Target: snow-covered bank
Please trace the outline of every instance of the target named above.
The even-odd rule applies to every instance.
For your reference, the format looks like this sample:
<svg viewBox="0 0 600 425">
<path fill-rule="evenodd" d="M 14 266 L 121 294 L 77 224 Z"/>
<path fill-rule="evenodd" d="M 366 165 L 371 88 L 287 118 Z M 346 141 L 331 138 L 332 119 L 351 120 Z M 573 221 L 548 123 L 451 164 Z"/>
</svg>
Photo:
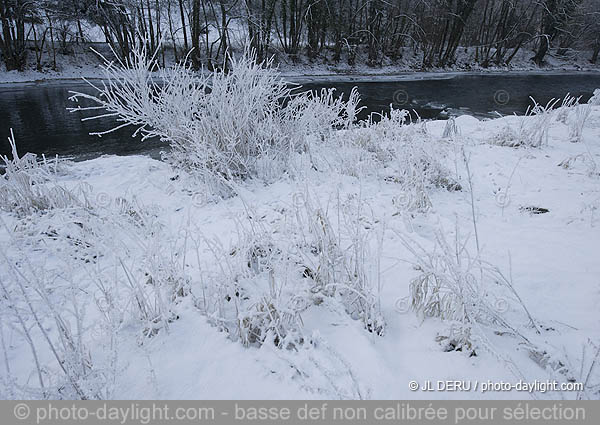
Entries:
<svg viewBox="0 0 600 425">
<path fill-rule="evenodd" d="M 19 83 L 25 83 L 58 80 L 69 80 L 85 78 L 88 79 L 101 78 L 102 74 L 98 70 L 97 66 L 93 65 L 88 65 L 86 66 L 80 66 L 66 67 L 58 71 L 55 71 L 50 69 L 42 71 L 30 70 L 20 72 L 18 71 L 11 71 L 9 72 L 0 70 L 0 84 Z"/>
<path fill-rule="evenodd" d="M 411 74 L 427 76 L 449 73 L 497 73 L 530 72 L 559 72 L 600 71 L 600 64 L 591 64 L 588 59 L 592 52 L 573 52 L 570 57 L 559 56 L 551 52 L 547 57 L 543 67 L 537 66 L 531 59 L 533 53 L 526 50 L 519 52 L 509 65 L 500 65 L 491 64 L 487 67 L 480 66 L 475 59 L 474 48 L 460 48 L 454 66 L 438 69 L 423 69 L 420 55 L 414 56 L 408 48 L 401 58 L 395 61 L 385 61 L 382 66 L 374 67 L 368 66 L 364 63 L 350 66 L 343 62 L 335 63 L 328 63 L 317 60 L 312 62 L 305 58 L 294 63 L 282 58 L 278 65 L 283 76 L 296 78 L 305 76 L 322 77 L 330 76 L 347 77 L 393 77 L 404 74 Z"/>
<path fill-rule="evenodd" d="M 338 71 L 329 68 L 309 67 L 288 68 L 283 66 L 280 70 L 281 76 L 291 82 L 331 81 L 333 82 L 388 81 L 421 80 L 451 78 L 462 75 L 497 74 L 530 75 L 534 74 L 547 75 L 551 74 L 594 73 L 600 73 L 600 67 L 591 67 L 587 68 L 569 67 L 548 68 L 542 69 L 536 67 L 526 68 L 495 69 L 453 70 L 421 71 L 410 70 L 406 68 L 390 67 L 384 67 L 376 70 L 366 67 L 362 67 L 348 71 Z M 31 70 L 21 72 L 15 71 L 8 72 L 0 70 L 0 84 L 21 83 L 27 83 L 49 81 L 89 79 L 102 79 L 102 73 L 94 64 L 85 66 L 67 67 L 60 71 L 46 70 L 42 72 Z"/>
<path fill-rule="evenodd" d="M 325 60 L 310 61 L 304 57 L 293 63 L 287 57 L 280 55 L 275 56 L 275 64 L 283 77 L 291 81 L 325 80 L 330 79 L 349 81 L 366 81 L 443 78 L 455 75 L 474 73 L 525 73 L 600 72 L 600 64 L 591 64 L 588 59 L 592 52 L 577 52 L 568 58 L 549 54 L 543 67 L 538 67 L 530 60 L 531 52 L 523 51 L 517 55 L 509 66 L 496 66 L 482 67 L 474 61 L 472 49 L 460 49 L 460 53 L 454 66 L 442 69 L 423 70 L 420 65 L 419 58 L 406 54 L 404 59 L 386 63 L 379 67 L 371 67 L 364 64 L 349 66 L 343 62 L 329 63 Z M 31 82 L 53 80 L 84 78 L 90 79 L 102 77 L 102 73 L 98 66 L 100 59 L 90 51 L 80 53 L 76 56 L 57 54 L 57 70 L 53 70 L 49 63 L 45 63 L 43 71 L 38 71 L 32 66 L 22 72 L 5 70 L 4 65 L 0 63 L 0 83 Z"/>
<path fill-rule="evenodd" d="M 102 76 L 101 72 L 98 67 L 100 60 L 95 54 L 90 51 L 84 51 L 74 55 L 65 55 L 58 53 L 56 58 L 57 68 L 53 69 L 51 63 L 45 62 L 41 71 L 36 69 L 34 64 L 30 64 L 26 70 L 22 71 L 7 71 L 4 64 L 0 62 L 0 83 L 16 83 L 33 82 L 51 80 L 72 79 L 91 78 L 97 78 Z"/>
<path fill-rule="evenodd" d="M 110 398 L 512 398 L 599 398 L 600 369 L 590 369 L 600 342 L 600 264 L 597 251 L 600 238 L 600 106 L 578 105 L 528 116 L 481 121 L 466 115 L 450 121 L 407 123 L 400 119 L 371 128 L 354 128 L 330 134 L 310 161 L 301 154 L 291 172 L 266 184 L 254 180 L 240 185 L 235 196 L 215 202 L 169 165 L 143 156 L 105 157 L 78 163 L 59 164 L 59 175 L 48 183 L 53 197 L 57 187 L 81 194 L 77 203 L 63 197 L 48 208 L 1 213 L 2 346 L 8 362 L 0 374 L 3 397 L 42 397 L 32 352 L 42 366 L 41 379 L 50 393 L 61 380 L 55 358 L 43 341 L 44 336 L 80 335 L 76 350 L 59 347 L 84 363 L 77 375 L 84 390 Z M 466 324 L 446 317 L 430 317 L 410 308 L 412 280 L 426 271 L 444 276 L 456 273 L 479 279 L 479 262 L 488 262 L 503 271 L 523 303 L 504 293 L 493 301 L 494 312 L 513 326 L 513 330 L 482 318 L 469 323 L 472 337 L 452 333 Z M 481 392 L 481 387 L 464 392 L 412 392 L 409 381 L 452 380 L 487 382 L 545 381 L 549 380 L 587 382 L 586 392 Z M 342 290 L 318 287 L 324 272 L 344 273 L 326 263 L 330 259 L 353 266 L 373 285 L 364 296 L 376 295 L 382 322 L 364 321 Z M 211 303 L 247 308 L 243 329 L 265 326 L 272 337 L 254 335 L 244 347 L 218 312 L 205 307 Z M 462 262 L 460 270 L 425 270 L 424 258 L 414 258 L 419 246 L 442 262 L 439 238 L 444 237 Z M 64 332 L 54 319 L 62 308 L 75 318 Z M 215 279 L 229 279 L 235 291 L 210 292 Z M 28 309 L 29 300 L 45 324 L 36 329 Z M 20 273 L 38 293 L 19 288 Z M 34 199 L 48 199 L 38 185 L 33 185 Z M 494 294 L 501 284 L 489 280 L 484 288 Z M 585 111 L 589 112 L 578 134 L 577 121 Z M 365 266 L 351 253 L 359 246 Z M 289 331 L 283 346 L 275 333 Z M 521 307 L 525 305 L 534 321 L 533 327 Z M 331 281 L 344 286 L 341 273 Z M 24 318 L 29 325 L 19 328 L 18 317 Z M 281 316 L 268 321 L 264 313 Z M 33 351 L 27 336 L 37 342 Z M 386 323 L 380 333 L 375 323 Z"/>
<path fill-rule="evenodd" d="M 373 82 L 389 82 L 452 79 L 460 76 L 477 75 L 492 75 L 505 76 L 509 74 L 514 76 L 549 75 L 562 75 L 567 76 L 577 74 L 588 74 L 593 75 L 600 74 L 600 69 L 543 69 L 525 69 L 503 70 L 494 69 L 462 71 L 458 70 L 452 71 L 445 70 L 431 71 L 411 71 L 404 69 L 397 70 L 393 68 L 385 69 L 380 73 L 370 73 L 368 69 L 363 69 L 359 72 L 347 73 L 332 73 L 325 70 L 300 69 L 294 70 L 280 70 L 280 76 L 290 83 L 324 83 Z M 89 80 L 101 80 L 103 76 L 102 72 L 92 66 L 82 68 L 77 67 L 63 71 L 53 71 L 49 70 L 41 72 L 31 70 L 23 72 L 12 71 L 8 73 L 0 73 L 0 84 L 18 84 L 50 82 L 75 81 L 80 82 L 82 78 Z"/>
</svg>

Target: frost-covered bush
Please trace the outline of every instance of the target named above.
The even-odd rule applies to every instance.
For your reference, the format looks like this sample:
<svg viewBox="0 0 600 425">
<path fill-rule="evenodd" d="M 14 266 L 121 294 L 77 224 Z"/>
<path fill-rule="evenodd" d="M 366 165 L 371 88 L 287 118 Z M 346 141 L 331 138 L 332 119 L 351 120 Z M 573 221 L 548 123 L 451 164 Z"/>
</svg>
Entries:
<svg viewBox="0 0 600 425">
<path fill-rule="evenodd" d="M 527 108 L 524 120 L 519 128 L 518 139 L 519 145 L 524 146 L 537 148 L 548 144 L 548 133 L 550 125 L 554 117 L 552 113 L 554 106 L 558 103 L 558 99 L 549 101 L 545 106 L 537 103 L 532 97 L 533 106 Z"/>
<path fill-rule="evenodd" d="M 523 129 L 524 130 L 521 134 L 521 138 L 523 146 L 536 147 L 541 147 L 548 144 L 548 134 L 553 117 L 552 110 L 558 101 L 551 100 L 544 106 L 532 99 L 534 106 L 528 109 L 525 116 L 530 118 L 529 126 Z"/>
<path fill-rule="evenodd" d="M 347 127 L 356 117 L 358 97 L 354 90 L 348 102 L 334 98 L 332 90 L 316 94 L 295 90 L 283 80 L 272 66 L 272 62 L 260 63 L 252 53 L 248 52 L 238 59 L 231 59 L 229 70 L 216 70 L 208 75 L 195 73 L 184 64 L 161 70 L 154 76 L 152 71 L 157 68 L 154 57 L 150 57 L 144 48 L 138 48 L 126 64 L 105 61 L 104 69 L 104 81 L 101 86 L 95 86 L 96 95 L 73 93 L 72 100 L 77 101 L 85 99 L 94 103 L 92 107 L 81 106 L 70 109 L 74 111 L 107 110 L 101 117 L 113 116 L 122 124 L 111 130 L 95 133 L 101 135 L 128 125 L 136 127 L 135 134 L 141 134 L 143 138 L 158 137 L 171 145 L 171 152 L 166 156 L 170 163 L 200 177 L 216 190 L 227 188 L 229 181 L 255 177 L 262 178 L 280 174 L 286 169 L 291 152 L 306 151 L 307 136 L 324 134 L 334 127 Z"/>
<path fill-rule="evenodd" d="M 323 207 L 307 190 L 301 197 L 301 207 L 296 213 L 295 234 L 301 238 L 296 244 L 297 254 L 301 259 L 304 276 L 314 283 L 311 292 L 329 296 L 339 297 L 346 311 L 352 318 L 362 321 L 365 329 L 377 335 L 383 335 L 385 331 L 385 322 L 380 309 L 380 273 L 378 259 L 381 255 L 380 232 L 384 231 L 373 223 L 368 204 L 358 195 L 352 195 L 344 200 L 337 199 L 335 205 L 328 208 Z"/>
<path fill-rule="evenodd" d="M 119 284 L 122 288 L 118 291 L 127 302 L 127 313 L 136 327 L 140 329 L 138 343 L 143 345 L 145 340 L 154 337 L 160 332 L 169 330 L 170 324 L 179 318 L 175 310 L 176 305 L 184 301 L 190 292 L 191 279 L 186 270 L 185 263 L 186 238 L 174 238 L 163 229 L 161 224 L 157 222 L 146 206 L 128 210 L 128 214 L 135 213 L 133 217 L 126 216 L 113 224 L 115 230 L 125 234 L 122 238 L 127 242 L 125 247 L 117 250 Z M 187 228 L 181 232 L 190 232 Z"/>
<path fill-rule="evenodd" d="M 570 113 L 572 109 L 580 104 L 581 96 L 578 97 L 572 96 L 568 93 L 563 99 L 561 103 L 561 106 L 556 109 L 556 121 L 560 122 L 567 125 L 568 118 Z"/>
<path fill-rule="evenodd" d="M 563 123 L 569 127 L 569 142 L 576 143 L 581 141 L 584 127 L 592 109 L 592 103 L 584 104 L 580 104 L 581 96 L 575 97 L 568 94 L 563 98 L 561 106 L 556 109 L 556 121 Z"/>
<path fill-rule="evenodd" d="M 232 242 L 225 242 L 217 238 L 206 238 L 200 233 L 193 232 L 190 236 L 196 251 L 196 257 L 201 275 L 200 288 L 193 289 L 191 293 L 196 307 L 220 330 L 228 333 L 230 338 L 247 346 L 260 346 L 264 344 L 271 344 L 279 348 L 290 348 L 303 344 L 300 315 L 309 305 L 304 302 L 308 294 L 282 249 L 284 245 L 274 237 L 274 233 L 265 229 L 260 220 L 253 219 L 251 214 L 247 220 L 241 220 L 238 224 L 237 234 Z M 208 263 L 202 260 L 203 252 L 207 252 L 212 260 Z"/>
<path fill-rule="evenodd" d="M 264 344 L 271 344 L 279 348 L 294 348 L 304 343 L 300 315 L 309 305 L 307 288 L 303 287 L 298 275 L 284 259 L 283 254 L 273 240 L 271 235 L 261 230 L 239 229 L 239 238 L 228 249 L 218 240 L 204 240 L 219 267 L 211 268 L 202 264 L 203 275 L 201 293 L 194 292 L 195 304 L 217 328 L 228 333 L 231 339 L 240 341 L 247 346 L 260 346 Z"/>
<path fill-rule="evenodd" d="M 347 129 L 356 121 L 358 113 L 364 108 L 358 106 L 360 99 L 357 89 L 353 88 L 349 94 L 348 100 L 344 101 L 342 96 L 335 97 L 335 89 L 331 88 L 327 89 L 323 88 L 320 92 L 307 91 L 293 94 L 286 105 L 284 121 L 295 128 L 288 131 L 297 133 L 300 137 L 313 136 L 324 136 L 329 134 L 332 130 Z"/>
<path fill-rule="evenodd" d="M 560 99 L 551 99 L 545 106 L 537 103 L 532 97 L 533 106 L 529 106 L 524 116 L 518 116 L 517 125 L 513 126 L 508 124 L 504 126 L 497 132 L 488 139 L 489 143 L 502 146 L 517 147 L 529 147 L 538 148 L 548 144 L 548 133 L 551 123 L 557 118 L 554 108 L 558 103 Z M 565 110 L 569 107 L 565 105 Z M 561 110 L 559 109 L 559 117 Z"/>
<path fill-rule="evenodd" d="M 44 156 L 40 161 L 36 154 L 28 153 L 19 157 L 14 136 L 11 131 L 10 143 L 12 152 L 12 158 L 5 156 L 0 156 L 0 158 L 4 164 L 4 173 L 0 178 L 0 209 L 22 215 L 48 210 L 54 208 L 63 208 L 71 206 L 87 206 L 87 196 L 89 191 L 84 186 L 80 186 L 74 190 L 65 187 L 56 181 L 57 172 L 65 163 L 57 159 L 49 162 Z"/>
<path fill-rule="evenodd" d="M 436 246 L 434 252 L 428 252 L 417 245 L 413 243 L 405 245 L 418 257 L 417 269 L 421 273 L 410 282 L 410 298 L 413 309 L 427 317 L 434 317 L 468 323 L 472 321 L 486 323 L 503 322 L 502 318 L 497 315 L 495 307 L 497 295 L 489 291 L 484 287 L 485 283 L 477 274 L 479 270 L 477 259 L 470 257 L 464 246 L 451 247 L 442 234 L 438 233 L 436 237 Z"/>
</svg>

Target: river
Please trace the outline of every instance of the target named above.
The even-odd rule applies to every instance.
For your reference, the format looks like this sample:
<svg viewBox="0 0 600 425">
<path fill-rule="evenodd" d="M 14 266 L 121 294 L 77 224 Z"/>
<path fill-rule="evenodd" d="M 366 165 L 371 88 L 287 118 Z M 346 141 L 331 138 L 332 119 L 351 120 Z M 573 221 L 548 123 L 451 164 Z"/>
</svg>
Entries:
<svg viewBox="0 0 600 425">
<path fill-rule="evenodd" d="M 600 73 L 586 72 L 536 72 L 532 73 L 491 73 L 409 74 L 381 77 L 361 77 L 297 78 L 293 81 L 301 84 L 305 89 L 316 90 L 326 87 L 335 87 L 338 93 L 348 93 L 354 86 L 358 87 L 365 110 L 360 118 L 365 118 L 370 114 L 388 110 L 391 103 L 397 108 L 409 109 L 424 119 L 443 119 L 455 115 L 468 114 L 483 118 L 488 118 L 515 113 L 523 114 L 531 103 L 530 96 L 542 103 L 569 93 L 587 100 L 595 89 L 600 87 Z M 141 153 L 157 156 L 164 145 L 158 139 L 141 142 L 140 138 L 131 138 L 133 129 L 127 128 L 102 137 L 90 136 L 90 132 L 109 129 L 115 124 L 111 118 L 82 122 L 80 113 L 69 113 L 66 108 L 73 105 L 68 99 L 70 90 L 94 93 L 86 82 L 75 80 L 57 80 L 34 83 L 16 83 L 0 84 L 0 154 L 9 154 L 10 150 L 7 140 L 11 127 L 15 134 L 19 153 L 34 152 L 39 154 L 71 156 L 79 160 L 92 158 L 104 154 L 127 155 Z"/>
</svg>

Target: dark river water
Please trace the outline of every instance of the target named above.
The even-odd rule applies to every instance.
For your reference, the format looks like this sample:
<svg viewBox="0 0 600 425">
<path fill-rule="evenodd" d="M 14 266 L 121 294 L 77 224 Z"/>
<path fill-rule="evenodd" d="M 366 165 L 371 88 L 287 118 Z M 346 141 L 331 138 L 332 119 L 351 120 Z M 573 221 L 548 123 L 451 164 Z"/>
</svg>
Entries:
<svg viewBox="0 0 600 425">
<path fill-rule="evenodd" d="M 356 85 L 361 95 L 362 104 L 367 107 L 360 118 L 366 118 L 369 114 L 388 110 L 391 103 L 396 108 L 410 109 L 425 119 L 446 118 L 454 115 L 469 114 L 481 117 L 491 117 L 516 113 L 523 114 L 531 103 L 529 96 L 533 97 L 540 103 L 545 103 L 552 98 L 562 97 L 567 93 L 582 97 L 586 102 L 595 88 L 600 88 L 600 73 L 507 73 L 501 74 L 445 74 L 420 76 L 416 74 L 393 77 L 377 78 L 373 81 L 343 77 L 339 79 L 311 79 L 300 81 L 304 88 L 313 90 L 325 87 L 335 87 L 337 91 L 347 93 Z M 73 104 L 68 99 L 70 90 L 93 93 L 93 89 L 82 81 L 52 81 L 36 83 L 18 83 L 0 84 L 0 155 L 11 153 L 7 138 L 12 127 L 14 132 L 19 153 L 34 152 L 39 154 L 72 156 L 77 159 L 88 159 L 104 154 L 124 155 L 142 153 L 158 156 L 164 146 L 159 140 L 148 140 L 144 142 L 131 136 L 133 129 L 127 128 L 102 137 L 90 136 L 90 132 L 109 129 L 115 124 L 111 118 L 82 122 L 82 113 L 70 113 L 65 109 Z"/>
</svg>

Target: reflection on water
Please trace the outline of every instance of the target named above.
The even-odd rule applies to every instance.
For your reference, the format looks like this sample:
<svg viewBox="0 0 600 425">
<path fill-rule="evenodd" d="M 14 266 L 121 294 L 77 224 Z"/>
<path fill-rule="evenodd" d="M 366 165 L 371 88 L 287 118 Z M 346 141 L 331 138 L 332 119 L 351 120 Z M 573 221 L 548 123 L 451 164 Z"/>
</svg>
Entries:
<svg viewBox="0 0 600 425">
<path fill-rule="evenodd" d="M 338 93 L 349 93 L 353 86 L 357 86 L 361 95 L 362 103 L 366 107 L 360 118 L 365 118 L 370 114 L 389 110 L 390 104 L 397 108 L 410 109 L 424 119 L 440 118 L 467 113 L 482 117 L 487 117 L 526 112 L 531 96 L 541 103 L 545 103 L 554 97 L 561 97 L 568 93 L 577 96 L 582 95 L 585 102 L 590 97 L 594 89 L 600 87 L 600 73 L 537 73 L 533 74 L 467 74 L 436 76 L 426 79 L 400 79 L 393 81 L 388 77 L 383 80 L 370 82 L 341 80 L 311 81 L 303 85 L 304 89 L 318 90 L 324 87 L 335 87 Z M 156 157 L 165 146 L 157 140 L 141 141 L 140 137 L 132 138 L 133 128 L 126 128 L 102 137 L 89 136 L 90 132 L 111 129 L 116 124 L 112 118 L 82 122 L 83 113 L 69 113 L 66 108 L 73 105 L 68 99 L 70 90 L 89 92 L 94 91 L 83 81 L 55 81 L 55 82 L 0 84 L 0 154 L 7 154 L 11 151 L 7 140 L 10 128 L 14 129 L 19 153 L 32 152 L 49 155 L 61 154 L 81 159 L 91 158 L 104 154 L 126 155 L 136 153 L 148 153 Z"/>
</svg>

